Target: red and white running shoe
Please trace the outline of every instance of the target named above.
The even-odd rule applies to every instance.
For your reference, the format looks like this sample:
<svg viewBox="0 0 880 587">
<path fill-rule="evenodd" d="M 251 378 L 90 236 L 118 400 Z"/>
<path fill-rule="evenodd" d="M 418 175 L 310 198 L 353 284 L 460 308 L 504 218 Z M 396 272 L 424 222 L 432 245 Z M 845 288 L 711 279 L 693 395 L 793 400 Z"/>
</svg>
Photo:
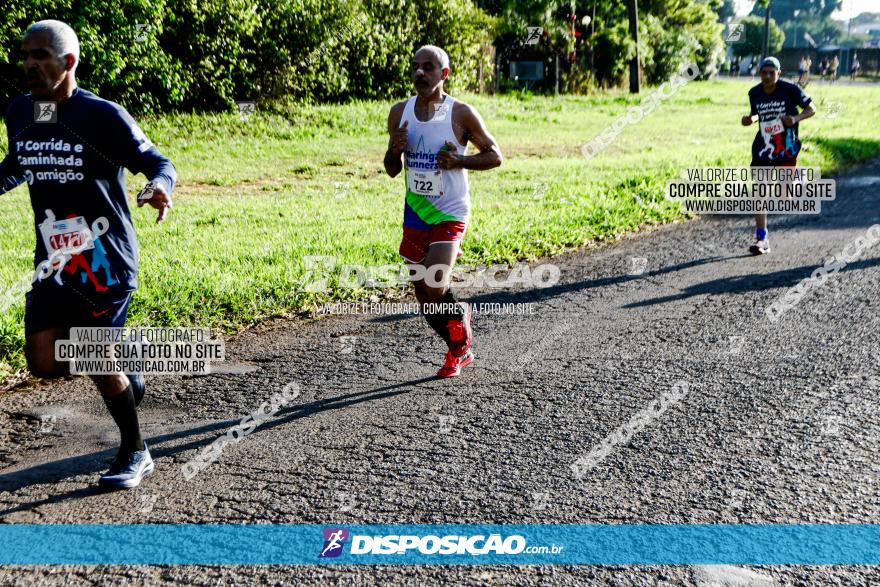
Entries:
<svg viewBox="0 0 880 587">
<path fill-rule="evenodd" d="M 465 310 L 463 317 L 459 319 L 448 321 L 447 326 L 450 338 L 449 350 L 455 357 L 461 357 L 469 350 L 472 343 L 471 312 L 470 304 L 461 303 Z"/>
<path fill-rule="evenodd" d="M 451 351 L 447 352 L 444 365 L 437 373 L 437 377 L 446 378 L 454 377 L 459 375 L 462 367 L 470 364 L 474 359 L 473 353 L 468 350 L 463 355 L 456 357 Z"/>
</svg>

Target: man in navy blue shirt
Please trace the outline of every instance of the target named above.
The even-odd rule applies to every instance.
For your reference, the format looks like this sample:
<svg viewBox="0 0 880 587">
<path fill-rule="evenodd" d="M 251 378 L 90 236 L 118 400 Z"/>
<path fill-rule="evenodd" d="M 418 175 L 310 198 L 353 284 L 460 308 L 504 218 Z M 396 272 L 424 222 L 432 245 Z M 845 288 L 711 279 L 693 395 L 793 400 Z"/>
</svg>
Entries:
<svg viewBox="0 0 880 587">
<path fill-rule="evenodd" d="M 801 144 L 798 136 L 799 122 L 814 115 L 816 111 L 811 99 L 799 86 L 780 78 L 781 69 L 779 61 L 774 57 L 768 57 L 762 61 L 760 68 L 761 83 L 749 90 L 750 114 L 742 118 L 743 127 L 751 125 L 757 117 L 760 126 L 752 145 L 752 157 L 751 166 L 769 167 L 773 166 L 796 167 Z M 752 254 L 764 254 L 770 251 L 767 228 L 767 213 L 755 214 L 756 224 L 756 241 L 749 249 Z"/>
<path fill-rule="evenodd" d="M 34 284 L 27 296 L 25 313 L 26 355 L 29 370 L 38 377 L 55 378 L 69 375 L 69 363 L 55 360 L 55 341 L 68 339 L 71 327 L 124 327 L 130 298 L 137 286 L 138 244 L 130 214 L 124 173 L 125 169 L 148 176 L 154 187 L 151 198 L 138 201 L 138 206 L 148 203 L 159 210 L 158 223 L 163 221 L 172 205 L 171 194 L 176 181 L 175 166 L 156 149 L 125 109 L 76 86 L 75 72 L 79 59 L 79 43 L 75 32 L 63 22 L 48 20 L 32 24 L 23 35 L 22 56 L 30 94 L 13 99 L 5 115 L 10 151 L 0 165 L 0 195 L 26 181 L 35 217 L 36 247 Z M 144 394 L 144 381 L 140 375 L 112 374 L 92 377 L 121 433 L 121 445 L 115 462 L 99 483 L 111 488 L 133 488 L 155 468 L 141 435 L 136 408 Z"/>
</svg>

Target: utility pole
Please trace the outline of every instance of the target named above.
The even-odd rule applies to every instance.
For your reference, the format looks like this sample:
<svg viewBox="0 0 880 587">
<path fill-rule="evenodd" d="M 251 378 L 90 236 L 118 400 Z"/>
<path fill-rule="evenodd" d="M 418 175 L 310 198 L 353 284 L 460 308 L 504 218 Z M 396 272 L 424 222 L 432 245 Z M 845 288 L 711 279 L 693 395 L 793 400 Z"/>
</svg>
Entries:
<svg viewBox="0 0 880 587">
<path fill-rule="evenodd" d="M 558 96 L 559 92 L 560 82 L 560 60 L 558 54 L 555 55 L 554 68 L 555 83 L 554 88 L 554 96 Z"/>
<path fill-rule="evenodd" d="M 592 15 L 590 25 L 590 71 L 593 75 L 595 71 L 595 47 L 592 45 L 594 37 L 595 32 L 596 10 L 596 6 L 597 0 L 594 0 L 593 4 Z"/>
<path fill-rule="evenodd" d="M 639 42 L 638 31 L 638 17 L 637 0 L 627 0 L 628 6 L 630 34 L 635 44 L 636 50 L 635 55 L 630 64 L 630 92 L 637 94 L 640 92 L 640 62 L 638 46 Z"/>
<path fill-rule="evenodd" d="M 851 36 L 852 27 L 853 13 L 854 9 L 854 5 L 851 5 L 851 12 L 849 21 L 847 34 Z"/>
<path fill-rule="evenodd" d="M 771 10 L 772 0 L 768 0 L 766 8 L 765 16 L 764 29 L 762 49 L 762 60 L 769 56 L 769 30 L 771 14 Z"/>
<path fill-rule="evenodd" d="M 574 94 L 575 88 L 574 82 L 577 76 L 577 40 L 576 25 L 575 2 L 572 0 L 570 4 L 570 8 L 569 21 L 571 26 L 570 33 L 570 44 L 571 50 L 568 57 L 570 65 L 570 77 L 569 92 Z"/>
<path fill-rule="evenodd" d="M 498 95 L 500 91 L 501 62 L 501 56 L 496 47 L 495 64 L 494 95 Z"/>
</svg>

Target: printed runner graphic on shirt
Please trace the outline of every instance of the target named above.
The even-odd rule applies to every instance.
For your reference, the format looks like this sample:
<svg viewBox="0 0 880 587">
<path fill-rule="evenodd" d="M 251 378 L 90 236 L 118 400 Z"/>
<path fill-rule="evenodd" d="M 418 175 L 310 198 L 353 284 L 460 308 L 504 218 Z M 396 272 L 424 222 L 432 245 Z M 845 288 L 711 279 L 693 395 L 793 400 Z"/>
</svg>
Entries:
<svg viewBox="0 0 880 587">
<path fill-rule="evenodd" d="M 798 136 L 798 123 L 788 128 L 783 125 L 784 116 L 797 116 L 800 108 L 807 108 L 812 100 L 800 87 L 787 81 L 780 79 L 777 83 L 774 91 L 768 94 L 760 84 L 748 91 L 752 114 L 758 114 L 758 130 L 752 144 L 752 155 L 753 165 L 791 165 L 795 163 L 802 146 Z"/>
<path fill-rule="evenodd" d="M 81 294 L 109 289 L 121 292 L 135 290 L 137 285 L 138 241 L 131 217 L 124 168 L 135 175 L 142 175 L 159 186 L 170 196 L 176 183 L 176 169 L 146 136 L 131 116 L 121 106 L 76 87 L 70 97 L 57 105 L 55 121 L 50 124 L 34 124 L 34 115 L 39 106 L 31 96 L 18 96 L 11 100 L 5 114 L 8 153 L 0 164 L 0 194 L 27 182 L 32 207 L 36 242 L 33 267 L 39 270 L 45 287 L 77 287 Z M 44 238 L 40 225 L 48 219 L 60 223 L 49 238 Z M 83 223 L 87 224 L 93 240 L 86 240 Z"/>
<path fill-rule="evenodd" d="M 50 259 L 58 251 L 78 251 L 69 257 L 63 272 L 73 277 L 75 283 L 83 285 L 90 284 L 96 292 L 104 292 L 120 282 L 114 278 L 106 250 L 98 235 L 85 239 L 89 226 L 85 217 L 72 214 L 61 220 L 44 222 L 40 227 L 44 245 Z M 29 186 L 41 183 L 55 183 L 63 185 L 69 183 L 81 183 L 87 179 L 83 172 L 86 147 L 82 144 L 54 138 L 42 141 L 16 141 L 17 158 Z M 103 271 L 103 280 L 99 278 Z"/>
<path fill-rule="evenodd" d="M 100 236 L 94 239 L 94 248 L 91 252 L 91 262 L 90 264 L 83 253 L 73 256 L 68 264 L 65 268 L 65 272 L 75 276 L 79 270 L 80 283 L 84 285 L 87 281 L 91 283 L 97 292 L 107 291 L 109 287 L 117 284 L 119 282 L 111 275 L 111 266 L 107 257 L 105 248 L 101 242 Z M 102 284 L 99 278 L 103 270 L 104 279 Z"/>
<path fill-rule="evenodd" d="M 785 102 L 780 100 L 764 102 L 756 104 L 759 117 L 761 138 L 764 142 L 764 148 L 758 152 L 758 158 L 773 161 L 779 158 L 791 159 L 796 157 L 799 149 L 795 146 L 793 128 L 785 128 L 782 122 L 782 118 L 785 114 Z"/>
<path fill-rule="evenodd" d="M 51 216 L 39 225 L 44 244 L 51 260 L 57 257 L 62 259 L 69 258 L 63 268 L 65 273 L 74 276 L 74 280 L 83 285 L 90 283 L 96 292 L 103 292 L 120 282 L 112 276 L 111 266 L 99 234 L 94 235 L 84 217 L 71 215 L 62 220 L 54 220 L 54 215 L 47 211 Z M 85 252 L 90 252 L 91 262 L 86 257 Z M 104 278 L 102 282 L 99 278 L 102 270 Z"/>
</svg>

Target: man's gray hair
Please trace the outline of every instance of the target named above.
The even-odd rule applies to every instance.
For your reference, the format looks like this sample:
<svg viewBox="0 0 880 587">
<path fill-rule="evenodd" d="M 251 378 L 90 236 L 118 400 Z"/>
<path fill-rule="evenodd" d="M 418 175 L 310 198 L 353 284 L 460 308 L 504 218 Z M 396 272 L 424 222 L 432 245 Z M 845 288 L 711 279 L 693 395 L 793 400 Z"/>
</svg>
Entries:
<svg viewBox="0 0 880 587">
<path fill-rule="evenodd" d="M 423 50 L 432 51 L 437 57 L 441 68 L 450 68 L 450 60 L 448 55 L 442 48 L 432 45 L 425 45 L 416 50 L 414 55 Z"/>
<path fill-rule="evenodd" d="M 59 57 L 63 57 L 71 53 L 75 58 L 76 62 L 73 69 L 79 64 L 80 48 L 78 38 L 75 32 L 70 26 L 63 22 L 56 20 L 42 20 L 29 26 L 24 35 L 24 39 L 32 34 L 42 32 L 47 33 L 52 47 Z"/>
</svg>

